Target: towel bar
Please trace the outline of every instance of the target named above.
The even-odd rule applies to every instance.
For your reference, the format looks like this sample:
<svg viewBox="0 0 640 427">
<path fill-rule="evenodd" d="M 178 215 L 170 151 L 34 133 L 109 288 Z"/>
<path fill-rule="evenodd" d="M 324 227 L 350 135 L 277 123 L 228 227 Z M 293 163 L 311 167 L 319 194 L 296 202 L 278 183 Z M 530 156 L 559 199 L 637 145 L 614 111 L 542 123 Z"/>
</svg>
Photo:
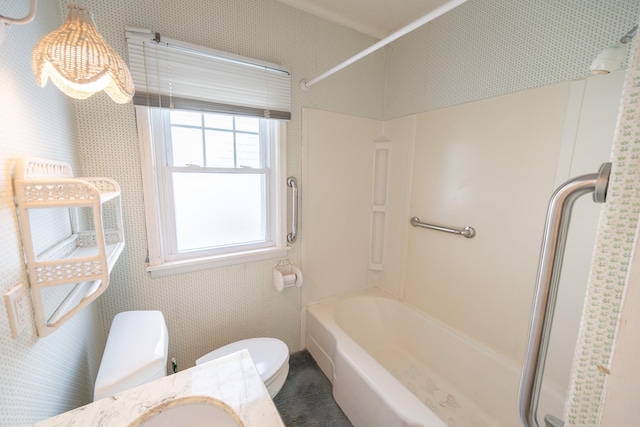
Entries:
<svg viewBox="0 0 640 427">
<path fill-rule="evenodd" d="M 467 226 L 460 230 L 445 227 L 422 223 L 418 217 L 412 217 L 410 220 L 411 225 L 415 227 L 421 227 L 429 229 L 451 233 L 463 236 L 467 238 L 472 238 L 476 235 L 476 231 L 473 227 Z"/>
</svg>

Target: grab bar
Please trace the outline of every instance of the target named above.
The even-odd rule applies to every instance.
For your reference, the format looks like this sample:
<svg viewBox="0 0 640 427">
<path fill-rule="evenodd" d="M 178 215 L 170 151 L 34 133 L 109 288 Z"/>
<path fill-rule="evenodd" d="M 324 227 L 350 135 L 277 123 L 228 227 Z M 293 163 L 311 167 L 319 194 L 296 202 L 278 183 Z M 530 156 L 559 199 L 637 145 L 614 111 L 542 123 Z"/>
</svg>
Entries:
<svg viewBox="0 0 640 427">
<path fill-rule="evenodd" d="M 460 230 L 439 226 L 429 224 L 420 222 L 420 219 L 417 217 L 412 217 L 410 220 L 411 225 L 415 227 L 421 227 L 429 229 L 451 233 L 463 236 L 467 238 L 472 238 L 476 235 L 476 231 L 473 227 L 467 226 Z"/>
<path fill-rule="evenodd" d="M 292 188 L 292 207 L 291 216 L 292 214 L 291 225 L 292 223 L 291 233 L 288 233 L 287 238 L 287 243 L 295 243 L 297 239 L 297 212 L 298 198 L 297 193 L 298 189 L 297 185 L 297 181 L 295 177 L 289 177 L 287 180 L 287 186 Z"/>
<path fill-rule="evenodd" d="M 538 402 L 539 398 L 557 294 L 561 267 L 572 208 L 575 202 L 581 196 L 594 191 L 593 202 L 602 203 L 606 202 L 606 195 L 611 168 L 611 163 L 606 163 L 601 166 L 599 173 L 580 176 L 567 181 L 556 190 L 550 200 L 547 214 L 539 265 L 527 347 L 520 385 L 518 405 L 519 416 L 524 427 L 539 427 L 537 419 Z"/>
</svg>

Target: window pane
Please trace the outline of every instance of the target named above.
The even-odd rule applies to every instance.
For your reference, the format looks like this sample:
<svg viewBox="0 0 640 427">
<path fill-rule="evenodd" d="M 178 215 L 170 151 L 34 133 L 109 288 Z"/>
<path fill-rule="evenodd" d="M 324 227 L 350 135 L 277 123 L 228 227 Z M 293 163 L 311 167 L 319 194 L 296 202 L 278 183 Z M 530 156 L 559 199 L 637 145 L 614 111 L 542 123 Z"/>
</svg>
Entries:
<svg viewBox="0 0 640 427">
<path fill-rule="evenodd" d="M 233 130 L 233 116 L 228 115 L 216 114 L 204 114 L 205 123 L 205 127 L 211 128 L 222 129 Z"/>
<path fill-rule="evenodd" d="M 237 244 L 266 241 L 265 177 L 258 174 L 173 173 L 174 204 L 176 225 L 177 245 L 178 252 Z"/>
<path fill-rule="evenodd" d="M 236 133 L 236 145 L 237 163 L 238 167 L 247 166 L 255 168 L 261 167 L 261 159 L 260 152 L 259 135 L 255 134 L 250 134 Z"/>
<path fill-rule="evenodd" d="M 224 167 L 233 168 L 235 167 L 233 133 L 225 131 L 217 131 L 205 130 L 206 146 L 206 165 L 209 167 Z"/>
<path fill-rule="evenodd" d="M 259 127 L 260 119 L 258 118 L 248 117 L 236 116 L 236 131 L 252 132 L 259 133 Z"/>
<path fill-rule="evenodd" d="M 171 130 L 173 161 L 173 166 L 185 166 L 189 164 L 204 166 L 203 161 L 203 154 L 202 133 L 201 129 L 185 128 L 184 127 L 172 126 Z"/>
<path fill-rule="evenodd" d="M 195 126 L 201 127 L 202 125 L 201 113 L 192 112 L 188 111 L 174 110 L 170 110 L 170 119 L 172 124 Z"/>
</svg>

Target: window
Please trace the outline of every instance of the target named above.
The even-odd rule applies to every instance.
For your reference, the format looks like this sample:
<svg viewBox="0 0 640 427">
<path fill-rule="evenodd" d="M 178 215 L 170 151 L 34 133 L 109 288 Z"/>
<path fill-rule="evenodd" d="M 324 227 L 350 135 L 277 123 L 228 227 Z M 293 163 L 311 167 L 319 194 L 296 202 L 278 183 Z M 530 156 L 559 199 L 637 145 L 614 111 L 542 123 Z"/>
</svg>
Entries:
<svg viewBox="0 0 640 427">
<path fill-rule="evenodd" d="M 282 255 L 286 249 L 283 239 L 286 218 L 284 214 L 286 197 L 284 186 L 285 177 L 279 170 L 283 162 L 282 135 L 281 122 L 259 118 L 181 110 L 136 107 L 141 146 L 146 172 L 143 171 L 149 243 L 149 269 L 154 277 L 164 275 Z"/>
<path fill-rule="evenodd" d="M 291 75 L 281 66 L 167 38 L 150 30 L 132 29 L 126 32 L 129 57 L 129 66 L 136 90 L 134 97 L 141 150 L 145 211 L 149 249 L 149 270 L 154 277 L 285 255 L 286 251 L 286 158 L 284 121 L 291 118 Z"/>
</svg>

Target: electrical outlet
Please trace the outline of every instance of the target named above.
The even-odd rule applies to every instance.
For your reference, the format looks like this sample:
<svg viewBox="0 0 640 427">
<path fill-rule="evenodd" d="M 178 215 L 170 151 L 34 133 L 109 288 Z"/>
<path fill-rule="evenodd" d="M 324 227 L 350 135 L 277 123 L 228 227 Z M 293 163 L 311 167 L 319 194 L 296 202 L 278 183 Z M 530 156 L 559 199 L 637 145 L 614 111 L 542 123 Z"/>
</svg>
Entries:
<svg viewBox="0 0 640 427">
<path fill-rule="evenodd" d="M 17 338 L 19 334 L 23 331 L 27 324 L 29 317 L 29 307 L 27 298 L 28 298 L 25 288 L 23 284 L 19 284 L 15 286 L 4 295 L 5 304 L 9 318 L 12 334 L 12 338 Z"/>
</svg>

